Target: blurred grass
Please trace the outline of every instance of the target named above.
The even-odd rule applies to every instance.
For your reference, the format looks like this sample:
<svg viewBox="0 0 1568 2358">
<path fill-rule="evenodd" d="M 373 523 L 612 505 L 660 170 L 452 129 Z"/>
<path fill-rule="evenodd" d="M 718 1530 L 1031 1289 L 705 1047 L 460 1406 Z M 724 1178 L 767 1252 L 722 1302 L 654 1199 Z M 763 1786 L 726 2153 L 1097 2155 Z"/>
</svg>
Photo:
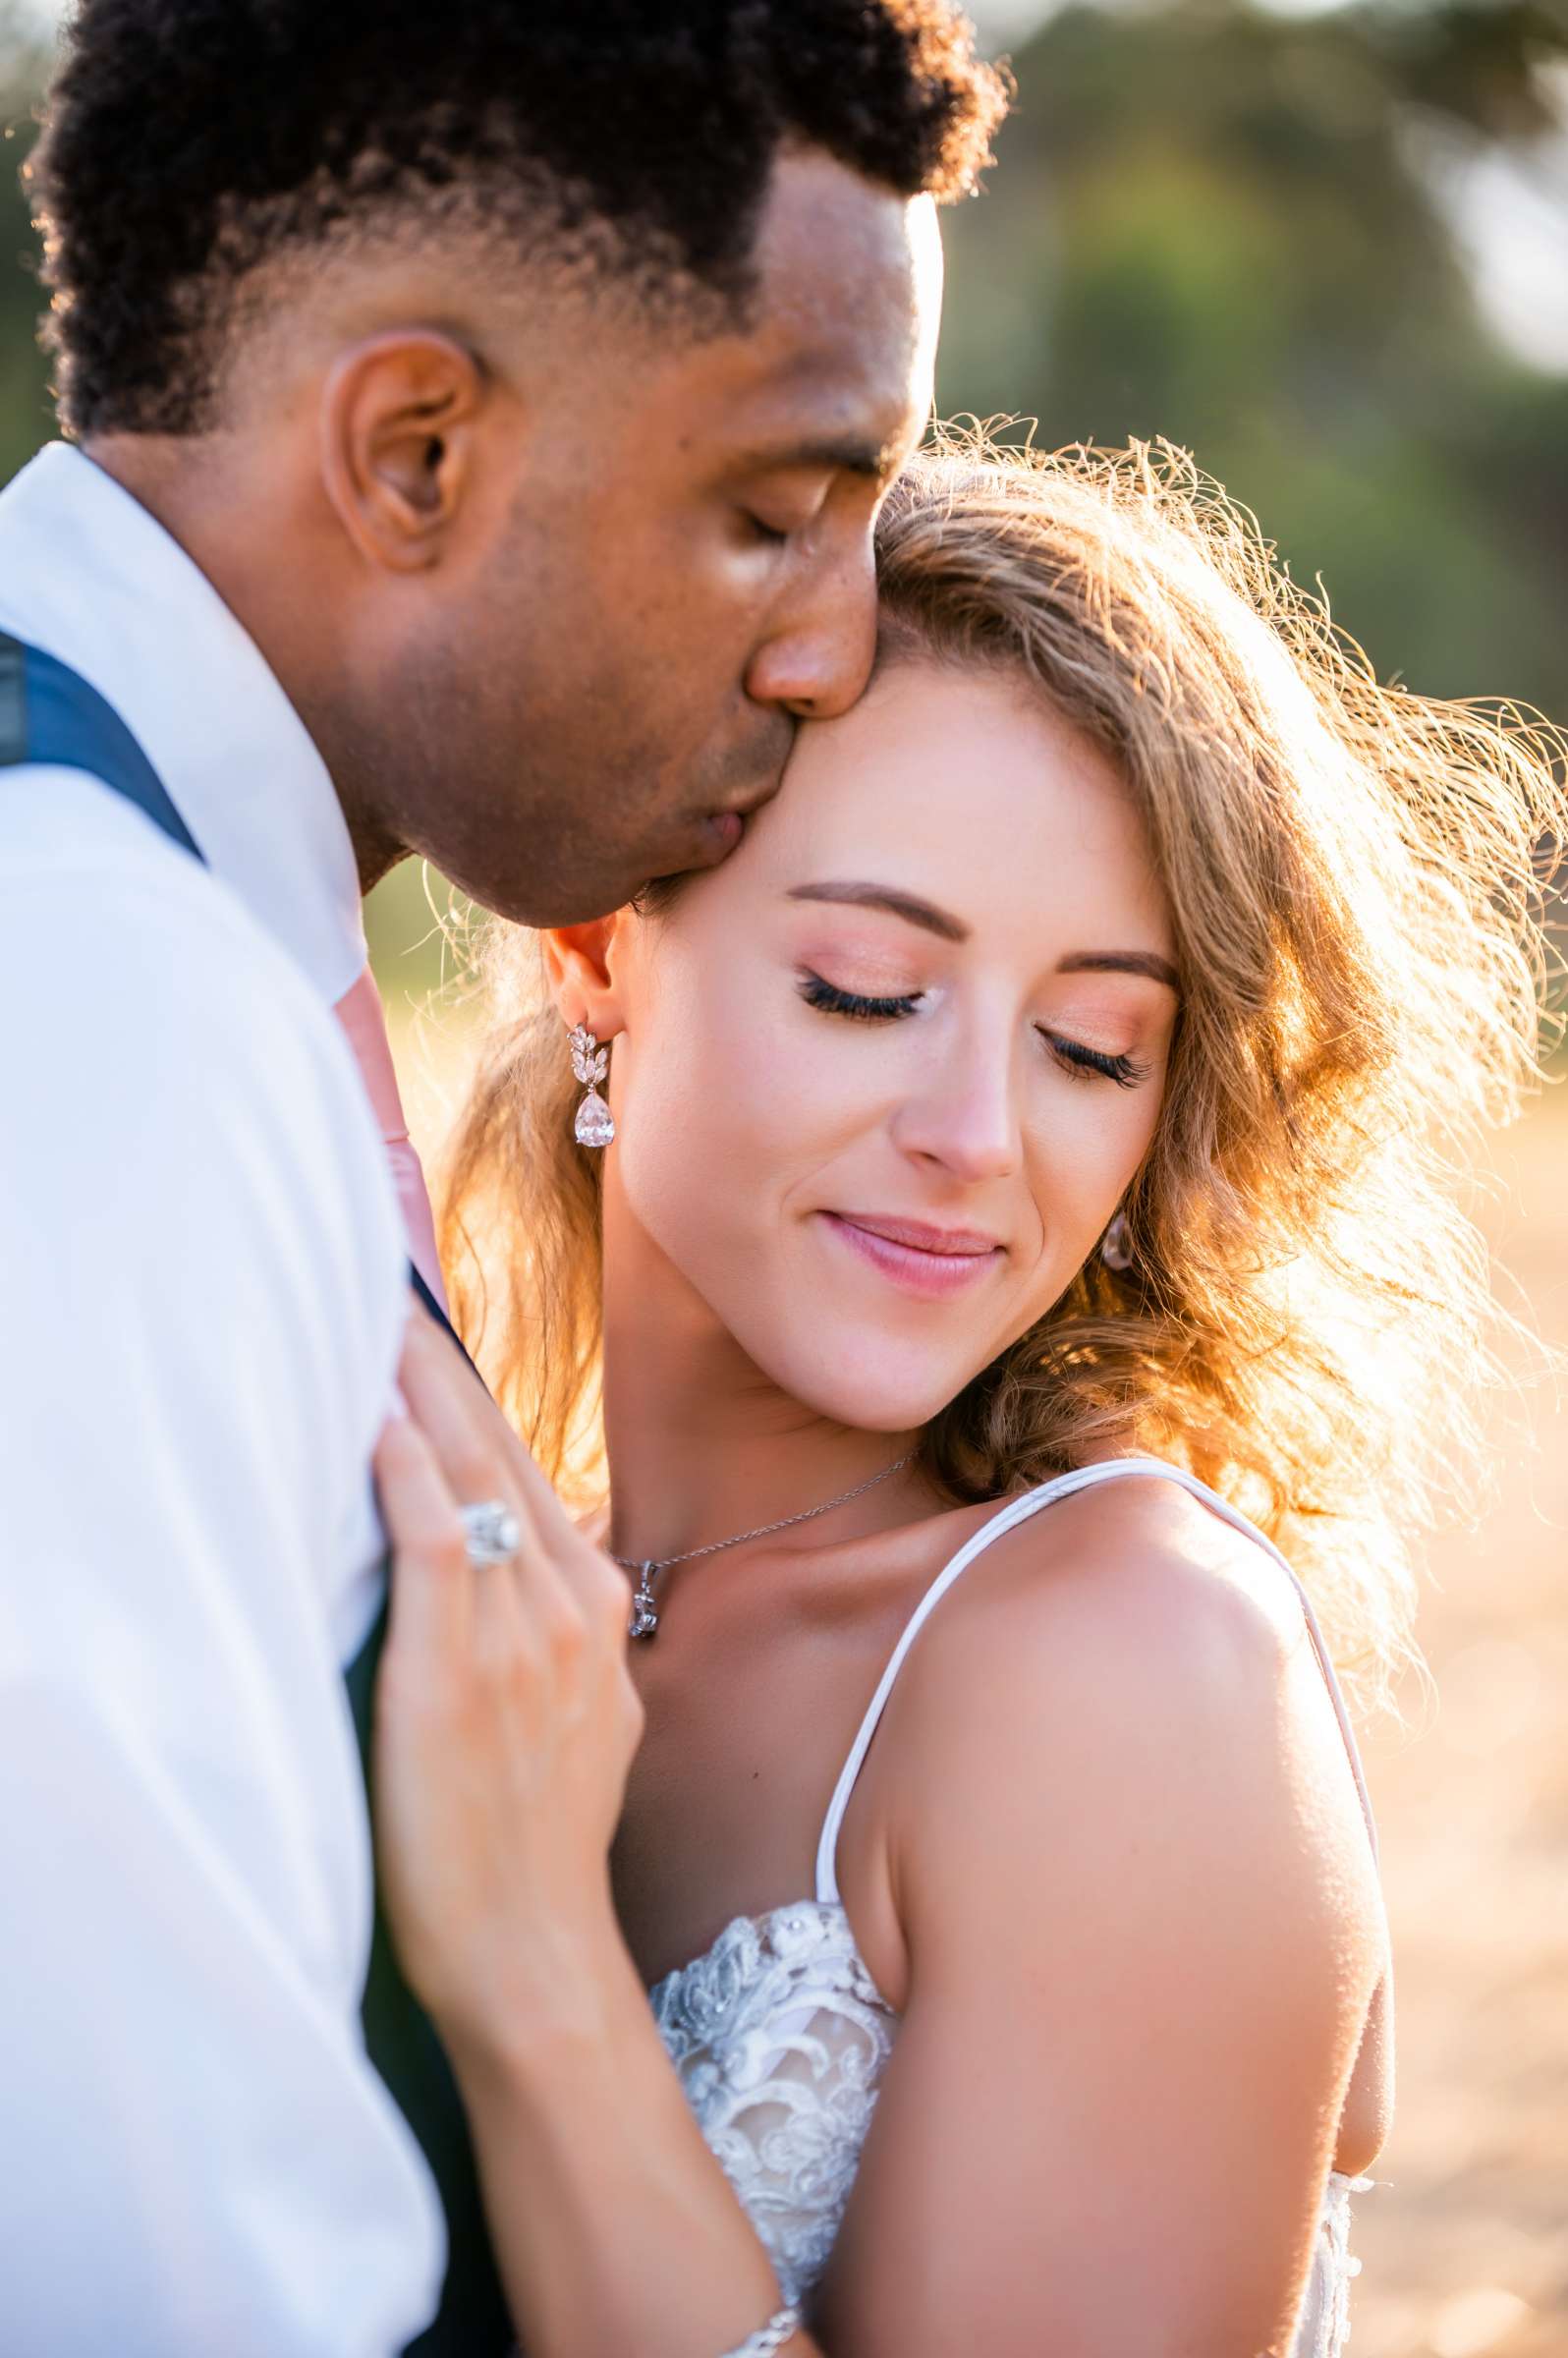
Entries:
<svg viewBox="0 0 1568 2358">
<path fill-rule="evenodd" d="M 1451 1533 L 1432 1548 L 1420 1635 L 1437 1686 L 1436 1710 L 1411 1738 L 1385 1730 L 1368 1745 L 1398 1972 L 1400 2099 L 1394 2134 L 1377 2167 L 1378 2190 L 1361 2203 L 1356 2242 L 1365 2264 L 1353 2314 L 1355 2358 L 1555 2358 L 1568 2351 L 1568 1415 L 1547 1384 L 1524 1403 L 1535 1449 L 1505 1446 L 1497 1498 L 1473 1533 Z M 1522 1289 L 1543 1341 L 1568 1347 L 1568 1093 L 1557 1089 L 1540 1101 L 1497 1152 L 1503 1193 L 1488 1223 L 1500 1261 Z"/>
</svg>

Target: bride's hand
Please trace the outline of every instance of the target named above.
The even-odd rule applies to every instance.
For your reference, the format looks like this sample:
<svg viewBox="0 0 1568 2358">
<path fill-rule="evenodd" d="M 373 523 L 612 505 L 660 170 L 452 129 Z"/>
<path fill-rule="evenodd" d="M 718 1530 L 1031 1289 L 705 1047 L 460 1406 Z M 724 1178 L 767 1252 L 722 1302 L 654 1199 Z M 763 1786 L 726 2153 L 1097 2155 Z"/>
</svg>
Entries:
<svg viewBox="0 0 1568 2358">
<path fill-rule="evenodd" d="M 498 1410 L 434 1322 L 420 1312 L 411 1319 L 399 1377 L 410 1414 L 386 1427 L 374 1464 L 393 1558 L 389 1632 L 377 1682 L 373 1756 L 377 1843 L 384 1896 L 404 1971 L 450 2042 L 483 2048 L 504 2042 L 508 2020 L 574 1966 L 612 1924 L 606 1861 L 643 1717 L 626 1666 L 627 1582 L 614 1565 L 579 1534 Z M 511 1563 L 475 1566 L 469 1561 L 459 1505 L 502 1500 L 517 1518 L 522 1544 Z"/>
</svg>

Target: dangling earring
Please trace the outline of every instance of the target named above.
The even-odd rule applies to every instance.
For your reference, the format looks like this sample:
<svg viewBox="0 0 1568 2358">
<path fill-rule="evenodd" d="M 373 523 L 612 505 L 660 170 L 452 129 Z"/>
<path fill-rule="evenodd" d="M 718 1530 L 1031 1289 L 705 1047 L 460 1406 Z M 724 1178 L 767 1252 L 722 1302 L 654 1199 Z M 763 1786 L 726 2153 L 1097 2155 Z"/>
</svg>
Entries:
<svg viewBox="0 0 1568 2358">
<path fill-rule="evenodd" d="M 1116 1272 L 1123 1272 L 1132 1266 L 1134 1258 L 1127 1221 L 1124 1213 L 1118 1210 L 1108 1225 L 1101 1242 L 1100 1257 L 1107 1267 Z"/>
<path fill-rule="evenodd" d="M 605 1149 L 615 1137 L 615 1124 L 609 1106 L 598 1093 L 598 1085 L 606 1079 L 610 1050 L 599 1046 L 595 1036 L 581 1023 L 568 1035 L 575 1077 L 586 1086 L 588 1093 L 577 1107 L 574 1127 L 577 1141 L 588 1149 Z"/>
</svg>

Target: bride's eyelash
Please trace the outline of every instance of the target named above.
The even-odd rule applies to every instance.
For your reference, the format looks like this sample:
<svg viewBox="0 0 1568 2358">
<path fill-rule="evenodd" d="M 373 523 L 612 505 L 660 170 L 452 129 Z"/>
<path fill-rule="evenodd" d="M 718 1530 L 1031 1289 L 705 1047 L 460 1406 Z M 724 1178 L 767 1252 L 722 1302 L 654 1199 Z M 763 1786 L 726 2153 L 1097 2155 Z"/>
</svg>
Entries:
<svg viewBox="0 0 1568 2358">
<path fill-rule="evenodd" d="M 805 1001 L 820 1012 L 866 1022 L 891 1022 L 915 1013 L 925 993 L 916 992 L 887 997 L 872 996 L 844 989 L 812 971 L 804 970 L 797 984 Z M 1146 1078 L 1149 1067 L 1125 1053 L 1112 1055 L 1092 1048 L 1085 1043 L 1042 1030 L 1041 1035 L 1061 1065 L 1076 1078 L 1102 1077 L 1123 1088 L 1133 1088 Z"/>
<path fill-rule="evenodd" d="M 872 997 L 843 989 L 810 970 L 801 975 L 798 987 L 808 1004 L 823 1012 L 868 1022 L 892 1021 L 915 1013 L 924 993 L 916 992 L 890 997 Z"/>
<path fill-rule="evenodd" d="M 1060 1062 L 1076 1076 L 1086 1078 L 1092 1074 L 1109 1079 L 1122 1088 L 1132 1088 L 1148 1076 L 1148 1067 L 1125 1053 L 1112 1055 L 1092 1048 L 1083 1043 L 1049 1032 L 1042 1032 L 1042 1036 Z"/>
</svg>

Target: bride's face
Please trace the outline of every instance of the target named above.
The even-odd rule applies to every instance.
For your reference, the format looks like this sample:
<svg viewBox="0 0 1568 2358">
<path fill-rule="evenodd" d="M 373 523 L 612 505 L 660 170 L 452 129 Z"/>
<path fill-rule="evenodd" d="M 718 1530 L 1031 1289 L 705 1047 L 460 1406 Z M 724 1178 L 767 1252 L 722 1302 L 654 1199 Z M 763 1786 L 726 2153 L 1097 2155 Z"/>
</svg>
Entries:
<svg viewBox="0 0 1568 2358">
<path fill-rule="evenodd" d="M 611 1100 L 619 1131 L 604 1172 L 609 1282 L 665 1265 L 699 1317 L 709 1313 L 773 1383 L 821 1414 L 861 1429 L 903 1431 L 924 1423 L 1054 1303 L 1096 1245 L 1151 1142 L 1178 1004 L 1171 922 L 1137 814 L 1109 760 L 1017 682 L 927 664 L 888 669 L 853 711 L 802 730 L 782 790 L 726 867 L 684 887 L 665 916 L 614 920 L 607 945 L 608 989 L 588 1018 L 613 1030 Z"/>
</svg>

